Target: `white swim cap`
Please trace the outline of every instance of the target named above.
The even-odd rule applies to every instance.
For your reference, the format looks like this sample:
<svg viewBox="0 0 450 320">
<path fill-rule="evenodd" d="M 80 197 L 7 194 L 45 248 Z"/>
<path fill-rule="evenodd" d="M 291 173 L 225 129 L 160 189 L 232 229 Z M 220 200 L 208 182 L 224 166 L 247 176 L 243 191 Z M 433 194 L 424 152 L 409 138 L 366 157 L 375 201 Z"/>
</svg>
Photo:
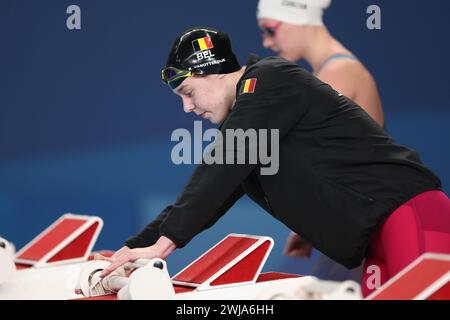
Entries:
<svg viewBox="0 0 450 320">
<path fill-rule="evenodd" d="M 323 24 L 322 18 L 324 10 L 331 4 L 331 0 L 259 0 L 257 12 L 257 18 L 268 18 L 296 25 L 315 25 L 322 26 Z"/>
</svg>

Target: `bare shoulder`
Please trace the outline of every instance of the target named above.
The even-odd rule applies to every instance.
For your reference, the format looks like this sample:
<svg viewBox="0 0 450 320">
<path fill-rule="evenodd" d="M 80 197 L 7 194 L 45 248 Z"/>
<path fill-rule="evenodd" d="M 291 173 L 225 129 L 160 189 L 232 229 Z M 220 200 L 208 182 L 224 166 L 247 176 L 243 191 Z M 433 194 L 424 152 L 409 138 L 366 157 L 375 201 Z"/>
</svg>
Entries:
<svg viewBox="0 0 450 320">
<path fill-rule="evenodd" d="M 363 108 L 369 115 L 381 125 L 384 126 L 384 115 L 376 83 L 373 77 L 363 64 L 355 60 L 349 59 L 340 59 L 329 63 L 323 68 L 317 76 L 321 80 L 326 83 L 327 83 L 337 91 L 350 98 Z"/>
<path fill-rule="evenodd" d="M 319 79 L 325 82 L 343 94 L 351 98 L 355 98 L 359 91 L 364 87 L 374 87 L 374 80 L 370 73 L 363 64 L 356 60 L 350 59 L 338 59 L 327 64 L 317 75 Z"/>
<path fill-rule="evenodd" d="M 365 67 L 359 61 L 352 59 L 338 59 L 328 63 L 327 65 L 323 67 L 317 75 L 322 81 L 327 82 L 327 80 L 335 81 L 358 82 L 364 78 L 370 75 Z"/>
</svg>

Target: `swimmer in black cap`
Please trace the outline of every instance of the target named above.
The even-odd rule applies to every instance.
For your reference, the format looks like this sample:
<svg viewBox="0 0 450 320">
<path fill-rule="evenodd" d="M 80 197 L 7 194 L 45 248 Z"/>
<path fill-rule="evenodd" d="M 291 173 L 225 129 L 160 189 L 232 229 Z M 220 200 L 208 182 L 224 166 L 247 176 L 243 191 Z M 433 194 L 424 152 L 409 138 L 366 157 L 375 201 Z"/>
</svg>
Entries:
<svg viewBox="0 0 450 320">
<path fill-rule="evenodd" d="M 279 146 L 279 168 L 275 173 L 264 175 L 260 169 L 267 164 L 263 162 L 238 164 L 203 163 L 197 167 L 182 193 L 174 204 L 168 206 L 142 232 L 126 241 L 125 246 L 112 257 L 110 266 L 102 273 L 104 277 L 123 264 L 141 258 L 165 258 L 177 248 L 182 248 L 196 235 L 215 224 L 239 198 L 246 194 L 275 218 L 313 244 L 315 248 L 348 268 L 356 268 L 364 258 L 369 265 L 379 265 L 381 272 L 381 283 L 392 277 L 424 252 L 450 253 L 450 201 L 442 191 L 440 179 L 422 163 L 417 153 L 394 142 L 388 134 L 360 107 L 297 65 L 278 57 L 261 58 L 251 55 L 245 67 L 240 67 L 231 49 L 230 41 L 225 33 L 209 28 L 193 28 L 180 35 L 172 46 L 167 64 L 162 73 L 162 80 L 182 99 L 185 112 L 193 112 L 219 125 L 220 133 L 229 130 L 278 130 L 278 141 L 270 142 Z M 252 144 L 246 142 L 244 150 L 229 148 L 224 140 L 223 156 L 234 159 L 251 152 Z M 371 289 L 364 279 L 363 292 L 367 295 Z M 261 147 L 265 141 L 259 139 L 257 147 Z"/>
<path fill-rule="evenodd" d="M 235 99 L 235 85 L 245 70 L 240 66 L 232 50 L 228 35 L 223 32 L 209 28 L 193 28 L 182 33 L 175 41 L 170 51 L 166 66 L 162 72 L 162 79 L 177 93 L 182 97 L 185 112 L 194 112 L 198 115 L 218 125 L 227 115 L 229 111 L 221 107 L 224 102 L 231 107 Z M 195 107 L 189 98 L 194 93 L 189 86 L 183 85 L 184 81 L 191 76 L 203 84 L 194 92 L 197 98 Z"/>
</svg>

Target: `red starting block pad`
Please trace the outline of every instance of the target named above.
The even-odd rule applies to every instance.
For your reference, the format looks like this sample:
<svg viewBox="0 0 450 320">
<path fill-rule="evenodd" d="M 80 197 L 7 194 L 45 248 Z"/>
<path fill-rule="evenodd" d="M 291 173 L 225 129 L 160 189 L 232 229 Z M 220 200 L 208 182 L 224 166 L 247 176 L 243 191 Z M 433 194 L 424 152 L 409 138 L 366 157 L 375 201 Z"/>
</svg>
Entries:
<svg viewBox="0 0 450 320">
<path fill-rule="evenodd" d="M 231 286 L 250 284 L 255 283 L 273 247 L 273 239 L 268 237 L 230 234 L 173 277 L 172 281 L 174 285 L 197 288 L 195 290 L 203 290 L 214 289 Z"/>
<path fill-rule="evenodd" d="M 103 222 L 101 218 L 93 216 L 88 216 L 69 214 L 65 214 L 57 220 L 18 252 L 15 257 L 16 264 L 39 267 L 86 261 L 90 254 L 100 232 L 103 226 Z"/>
<path fill-rule="evenodd" d="M 450 300 L 450 255 L 427 253 L 421 256 L 402 271 L 391 279 L 378 290 L 367 297 L 368 300 Z"/>
</svg>

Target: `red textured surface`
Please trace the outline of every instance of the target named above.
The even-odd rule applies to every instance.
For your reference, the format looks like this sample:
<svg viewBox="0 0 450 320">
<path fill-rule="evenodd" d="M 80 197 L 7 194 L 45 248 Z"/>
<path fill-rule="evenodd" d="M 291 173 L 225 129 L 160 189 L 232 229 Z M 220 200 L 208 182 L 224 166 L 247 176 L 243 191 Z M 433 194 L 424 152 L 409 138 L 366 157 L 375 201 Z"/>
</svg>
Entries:
<svg viewBox="0 0 450 320">
<path fill-rule="evenodd" d="M 54 262 L 78 258 L 82 258 L 86 253 L 99 224 L 100 223 L 96 222 L 85 231 L 76 238 L 54 256 L 47 261 L 50 262 Z"/>
<path fill-rule="evenodd" d="M 295 278 L 304 277 L 300 275 L 299 275 L 283 273 L 272 272 L 269 272 L 265 273 L 261 273 L 256 281 L 258 284 L 258 282 L 262 282 L 276 280 L 284 279 Z"/>
<path fill-rule="evenodd" d="M 257 275 L 258 270 L 260 267 L 267 252 L 270 247 L 271 243 L 268 241 L 266 241 L 244 258 L 223 274 L 211 283 L 211 286 L 225 285 L 235 283 L 252 281 Z"/>
<path fill-rule="evenodd" d="M 421 293 L 450 270 L 450 261 L 445 261 L 429 259 L 425 259 L 412 269 L 403 275 L 394 282 L 384 288 L 382 287 L 378 293 L 371 300 L 408 300 L 412 299 Z"/>
<path fill-rule="evenodd" d="M 64 240 L 68 238 L 71 234 L 85 223 L 86 223 L 86 220 L 77 219 L 65 218 L 40 239 L 21 254 L 17 259 L 21 259 L 34 261 L 38 261 L 59 244 Z"/>
<path fill-rule="evenodd" d="M 261 273 L 257 280 L 257 282 L 262 282 L 281 279 L 294 278 L 301 277 L 300 275 L 296 275 L 283 273 L 271 272 L 267 272 L 269 273 Z M 117 295 L 113 294 L 115 295 L 109 295 L 89 298 L 85 298 L 75 299 L 78 300 L 117 300 Z M 188 287 L 182 286 L 174 285 L 175 292 L 178 294 L 179 293 L 190 292 L 194 290 L 195 288 Z"/>
<path fill-rule="evenodd" d="M 176 293 L 182 293 L 191 292 L 195 290 L 195 288 L 193 287 L 182 286 L 178 285 L 174 285 L 175 294 Z"/>
<path fill-rule="evenodd" d="M 444 286 L 439 289 L 433 294 L 429 297 L 428 296 L 427 300 L 450 300 L 450 282 L 447 282 Z"/>
<path fill-rule="evenodd" d="M 177 276 L 174 280 L 178 281 L 201 284 L 208 279 L 246 250 L 257 241 L 257 239 L 231 236 L 225 239 L 215 247 Z"/>
</svg>

